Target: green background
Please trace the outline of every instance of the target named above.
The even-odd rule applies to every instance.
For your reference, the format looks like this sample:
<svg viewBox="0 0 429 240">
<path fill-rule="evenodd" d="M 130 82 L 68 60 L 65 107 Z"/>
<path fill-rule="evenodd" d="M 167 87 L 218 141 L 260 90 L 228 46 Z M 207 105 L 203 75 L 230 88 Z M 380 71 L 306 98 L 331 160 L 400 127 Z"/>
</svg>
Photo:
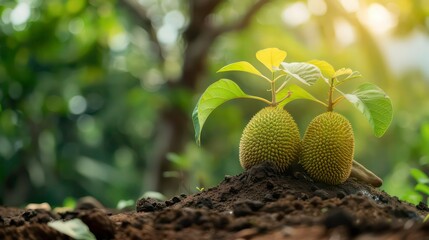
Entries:
<svg viewBox="0 0 429 240">
<path fill-rule="evenodd" d="M 65 199 L 76 199 L 90 194 L 107 206 L 114 207 L 120 199 L 137 199 L 148 191 L 158 191 L 166 195 L 197 192 L 197 188 L 216 186 L 225 176 L 242 172 L 238 159 L 238 144 L 242 130 L 248 121 L 265 104 L 252 100 L 234 100 L 223 105 L 209 117 L 203 129 L 201 148 L 195 144 L 191 116 L 193 107 L 206 87 L 220 78 L 234 79 L 248 94 L 269 96 L 269 86 L 252 75 L 243 73 L 215 73 L 225 64 L 245 60 L 261 69 L 265 68 L 255 59 L 255 52 L 266 47 L 275 47 L 288 51 L 287 62 L 324 59 L 336 68 L 349 67 L 362 73 L 365 78 L 343 87 L 343 91 L 350 91 L 363 82 L 368 81 L 377 84 L 391 97 L 394 108 L 394 117 L 391 127 L 382 138 L 374 137 L 368 123 L 353 106 L 345 101 L 338 105 L 337 110 L 350 119 L 355 131 L 356 145 L 355 158 L 384 179 L 383 190 L 414 203 L 422 198 L 413 190 L 415 183 L 410 174 L 410 168 L 428 169 L 429 149 L 429 0 L 393 1 L 362 1 L 310 0 L 306 1 L 194 0 L 183 1 L 171 0 L 69 0 L 32 0 L 10 1 L 0 0 L 0 201 L 1 205 L 20 206 L 33 202 L 48 202 L 54 206 L 62 206 Z M 295 117 L 302 135 L 311 119 L 326 110 L 316 103 L 300 100 L 287 105 L 287 110 Z M 322 81 L 309 91 L 321 99 L 326 99 L 327 89 Z"/>
</svg>

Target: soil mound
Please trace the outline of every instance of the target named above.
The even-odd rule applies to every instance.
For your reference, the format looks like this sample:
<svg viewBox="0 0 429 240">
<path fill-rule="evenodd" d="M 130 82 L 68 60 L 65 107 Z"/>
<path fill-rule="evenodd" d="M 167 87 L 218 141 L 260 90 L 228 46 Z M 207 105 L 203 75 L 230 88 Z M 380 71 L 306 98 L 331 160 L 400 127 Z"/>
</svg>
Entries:
<svg viewBox="0 0 429 240">
<path fill-rule="evenodd" d="M 140 199 L 137 203 L 135 212 L 114 213 L 106 209 L 83 209 L 60 214 L 39 210 L 25 210 L 10 208 L 0 208 L 0 239 L 66 239 L 66 236 L 48 227 L 46 223 L 52 220 L 78 218 L 85 222 L 98 239 L 277 239 L 429 239 L 429 225 L 422 220 L 429 212 L 428 207 L 422 203 L 415 206 L 402 201 L 366 184 L 361 183 L 353 178 L 338 186 L 333 186 L 315 182 L 300 170 L 292 171 L 286 174 L 277 174 L 270 165 L 259 165 L 236 176 L 228 176 L 217 186 L 193 195 L 178 195 L 166 201 L 159 201 L 152 199 Z"/>
</svg>

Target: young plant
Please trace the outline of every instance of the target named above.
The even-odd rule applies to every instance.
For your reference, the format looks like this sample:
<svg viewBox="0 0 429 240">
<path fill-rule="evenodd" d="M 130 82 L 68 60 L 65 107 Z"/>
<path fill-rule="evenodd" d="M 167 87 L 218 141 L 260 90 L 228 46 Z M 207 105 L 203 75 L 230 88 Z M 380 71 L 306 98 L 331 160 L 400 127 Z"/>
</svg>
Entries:
<svg viewBox="0 0 429 240">
<path fill-rule="evenodd" d="M 195 108 L 193 114 L 193 120 L 197 143 L 200 144 L 200 137 L 202 128 L 207 118 L 213 110 L 225 102 L 233 99 L 244 98 L 259 100 L 267 104 L 268 106 L 259 111 L 250 121 L 245 128 L 240 141 L 239 154 L 240 165 L 246 170 L 253 166 L 265 162 L 269 162 L 280 172 L 284 171 L 293 163 L 298 161 L 300 149 L 300 136 L 298 127 L 291 115 L 282 108 L 289 102 L 296 99 L 309 99 L 315 101 L 319 101 L 297 85 L 292 85 L 286 88 L 286 84 L 290 79 L 295 79 L 307 85 L 311 85 L 317 81 L 321 76 L 320 70 L 312 64 L 299 62 L 289 63 L 282 63 L 287 56 L 287 52 L 274 48 L 267 48 L 257 52 L 256 57 L 269 71 L 267 75 L 263 74 L 248 62 L 242 61 L 230 64 L 220 69 L 218 72 L 237 71 L 246 72 L 258 76 L 260 80 L 265 81 L 271 94 L 271 99 L 269 100 L 262 97 L 245 94 L 236 83 L 227 79 L 221 79 L 210 85 L 202 95 Z"/>
<path fill-rule="evenodd" d="M 414 191 L 409 192 L 406 197 L 404 195 L 405 200 L 410 202 L 416 205 L 423 201 L 424 204 L 428 204 L 429 190 L 429 178 L 426 173 L 419 169 L 415 168 L 414 168 L 410 170 L 411 175 L 417 183 L 416 184 L 414 188 Z M 425 222 L 429 220 L 429 215 L 428 213 L 423 220 L 423 222 Z M 415 201 L 410 201 L 410 200 L 414 200 Z"/>
<path fill-rule="evenodd" d="M 335 185 L 342 183 L 349 178 L 352 168 L 355 170 L 355 174 L 366 174 L 375 178 L 367 181 L 373 185 L 381 185 L 381 180 L 363 167 L 353 160 L 354 148 L 354 137 L 352 128 L 350 123 L 345 117 L 338 113 L 334 112 L 334 108 L 341 100 L 346 99 L 354 105 L 368 120 L 374 132 L 375 136 L 380 137 L 384 134 L 391 122 L 392 118 L 392 105 L 388 96 L 378 87 L 371 83 L 365 83 L 361 85 L 352 93 L 348 94 L 344 93 L 338 89 L 339 86 L 353 79 L 359 78 L 362 76 L 357 72 L 347 68 L 343 68 L 335 71 L 333 67 L 325 61 L 314 60 L 309 62 L 320 68 L 323 78 L 329 87 L 327 103 L 322 104 L 327 108 L 327 112 L 323 113 L 312 120 L 305 133 L 303 140 L 301 156 L 299 162 L 311 177 L 316 180 L 322 182 Z M 336 93 L 340 94 L 336 97 Z"/>
</svg>

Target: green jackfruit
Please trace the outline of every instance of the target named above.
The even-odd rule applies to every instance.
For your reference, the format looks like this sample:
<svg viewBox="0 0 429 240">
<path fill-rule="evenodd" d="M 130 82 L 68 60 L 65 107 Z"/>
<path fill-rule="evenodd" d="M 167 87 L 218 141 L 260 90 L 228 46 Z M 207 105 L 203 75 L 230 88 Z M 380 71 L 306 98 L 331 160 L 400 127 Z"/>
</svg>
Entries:
<svg viewBox="0 0 429 240">
<path fill-rule="evenodd" d="M 248 169 L 255 165 L 267 162 L 271 163 L 278 171 L 283 172 L 294 162 L 298 162 L 300 147 L 300 136 L 298 127 L 291 115 L 288 112 L 281 108 L 275 107 L 266 107 L 257 113 L 250 121 L 245 128 L 240 141 L 239 154 L 240 164 L 244 169 Z"/>
<path fill-rule="evenodd" d="M 353 160 L 354 148 L 354 137 L 352 128 L 350 123 L 346 118 L 339 114 L 334 112 L 327 112 L 318 116 L 312 120 L 307 129 L 303 139 L 300 163 L 306 171 L 314 180 L 334 185 L 340 184 L 347 180 L 350 174 Z"/>
</svg>

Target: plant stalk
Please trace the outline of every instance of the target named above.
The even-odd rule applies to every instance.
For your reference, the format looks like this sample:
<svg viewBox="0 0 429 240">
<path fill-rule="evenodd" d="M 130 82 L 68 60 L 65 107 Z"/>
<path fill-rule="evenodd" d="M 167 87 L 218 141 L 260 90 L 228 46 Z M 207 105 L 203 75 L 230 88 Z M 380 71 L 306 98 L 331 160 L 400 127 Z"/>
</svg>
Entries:
<svg viewBox="0 0 429 240">
<path fill-rule="evenodd" d="M 272 101 L 271 106 L 275 106 L 277 105 L 276 98 L 276 91 L 275 86 L 274 71 L 272 74 L 271 87 L 272 97 Z"/>
<path fill-rule="evenodd" d="M 243 98 L 247 98 L 252 99 L 259 100 L 268 104 L 268 105 L 272 105 L 272 102 L 268 101 L 268 100 L 261 97 L 253 96 L 252 96 L 249 95 Z"/>
<path fill-rule="evenodd" d="M 333 100 L 334 84 L 334 78 L 332 78 L 331 81 L 329 90 L 328 99 L 328 104 L 327 111 L 332 113 L 334 104 Z"/>
</svg>

